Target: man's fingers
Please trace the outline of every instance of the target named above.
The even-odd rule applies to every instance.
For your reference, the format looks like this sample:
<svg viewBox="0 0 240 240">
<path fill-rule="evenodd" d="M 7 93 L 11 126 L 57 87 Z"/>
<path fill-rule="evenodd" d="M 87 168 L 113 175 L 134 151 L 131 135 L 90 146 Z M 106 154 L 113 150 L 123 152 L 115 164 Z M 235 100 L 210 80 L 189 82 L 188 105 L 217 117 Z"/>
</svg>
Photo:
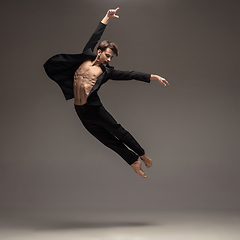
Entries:
<svg viewBox="0 0 240 240">
<path fill-rule="evenodd" d="M 112 13 L 116 13 L 119 9 L 119 7 L 115 9 L 110 9 L 109 12 Z"/>
<path fill-rule="evenodd" d="M 166 79 L 165 81 L 168 86 L 169 84 L 169 83 Z"/>
<path fill-rule="evenodd" d="M 117 9 L 109 9 L 108 13 L 110 17 L 119 18 L 119 16 L 114 14 L 116 14 L 116 13 L 119 9 L 119 7 L 115 8 Z"/>
<path fill-rule="evenodd" d="M 165 86 L 169 85 L 168 81 L 163 78 L 161 78 L 160 81 L 161 84 Z"/>
<path fill-rule="evenodd" d="M 169 85 L 168 81 L 166 79 L 162 78 L 162 83 L 163 81 L 164 86 Z"/>
<path fill-rule="evenodd" d="M 114 10 L 115 14 L 114 12 L 114 17 L 116 18 L 120 18 L 119 17 L 118 15 L 115 15 L 116 13 L 119 9 L 119 7 L 118 7 Z"/>
</svg>

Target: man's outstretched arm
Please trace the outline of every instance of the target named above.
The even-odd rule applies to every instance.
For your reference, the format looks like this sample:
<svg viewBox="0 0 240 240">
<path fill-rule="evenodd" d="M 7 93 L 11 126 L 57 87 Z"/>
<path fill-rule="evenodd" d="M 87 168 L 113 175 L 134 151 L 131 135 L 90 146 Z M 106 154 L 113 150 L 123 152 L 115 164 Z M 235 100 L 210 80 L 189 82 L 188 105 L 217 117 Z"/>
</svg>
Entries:
<svg viewBox="0 0 240 240">
<path fill-rule="evenodd" d="M 113 80 L 131 80 L 133 79 L 145 82 L 150 82 L 150 80 L 156 80 L 161 83 L 161 84 L 165 86 L 169 85 L 168 81 L 162 77 L 161 77 L 158 75 L 144 73 L 136 71 L 123 71 L 112 69 L 111 74 L 109 78 Z"/>
</svg>

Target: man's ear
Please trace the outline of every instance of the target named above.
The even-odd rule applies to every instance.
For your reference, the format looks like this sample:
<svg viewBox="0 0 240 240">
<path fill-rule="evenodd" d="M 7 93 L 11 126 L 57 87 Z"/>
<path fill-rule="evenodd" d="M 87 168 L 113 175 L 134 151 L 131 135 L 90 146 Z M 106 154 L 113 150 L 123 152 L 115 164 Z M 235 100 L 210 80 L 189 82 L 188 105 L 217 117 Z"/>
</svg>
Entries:
<svg viewBox="0 0 240 240">
<path fill-rule="evenodd" d="M 99 49 L 98 48 L 97 53 L 98 55 L 102 53 L 103 52 Z"/>
</svg>

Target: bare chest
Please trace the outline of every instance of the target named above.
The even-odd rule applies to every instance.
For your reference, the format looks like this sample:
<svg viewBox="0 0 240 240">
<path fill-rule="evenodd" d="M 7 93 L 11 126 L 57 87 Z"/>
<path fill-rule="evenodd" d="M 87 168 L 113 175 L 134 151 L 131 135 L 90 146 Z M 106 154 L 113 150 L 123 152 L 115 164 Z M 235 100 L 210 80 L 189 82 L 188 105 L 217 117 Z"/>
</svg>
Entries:
<svg viewBox="0 0 240 240">
<path fill-rule="evenodd" d="M 77 81 L 81 80 L 85 82 L 88 81 L 90 82 L 95 81 L 96 83 L 97 78 L 103 73 L 102 69 L 98 66 L 92 66 L 92 65 L 91 61 L 87 61 L 85 62 L 79 66 L 75 73 L 74 80 Z"/>
</svg>

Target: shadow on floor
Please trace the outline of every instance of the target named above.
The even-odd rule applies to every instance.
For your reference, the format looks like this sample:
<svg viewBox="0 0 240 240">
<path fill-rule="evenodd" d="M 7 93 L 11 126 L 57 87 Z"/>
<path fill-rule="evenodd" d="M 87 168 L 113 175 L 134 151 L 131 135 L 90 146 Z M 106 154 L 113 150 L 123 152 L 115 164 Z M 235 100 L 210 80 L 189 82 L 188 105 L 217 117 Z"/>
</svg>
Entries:
<svg viewBox="0 0 240 240">
<path fill-rule="evenodd" d="M 68 222 L 55 223 L 51 223 L 41 224 L 41 226 L 37 227 L 36 225 L 36 230 L 55 230 L 80 229 L 102 228 L 106 228 L 125 227 L 136 227 L 151 226 L 156 225 L 151 223 L 137 222 L 92 222 L 76 222 L 78 221 L 72 222 L 68 221 Z"/>
</svg>

